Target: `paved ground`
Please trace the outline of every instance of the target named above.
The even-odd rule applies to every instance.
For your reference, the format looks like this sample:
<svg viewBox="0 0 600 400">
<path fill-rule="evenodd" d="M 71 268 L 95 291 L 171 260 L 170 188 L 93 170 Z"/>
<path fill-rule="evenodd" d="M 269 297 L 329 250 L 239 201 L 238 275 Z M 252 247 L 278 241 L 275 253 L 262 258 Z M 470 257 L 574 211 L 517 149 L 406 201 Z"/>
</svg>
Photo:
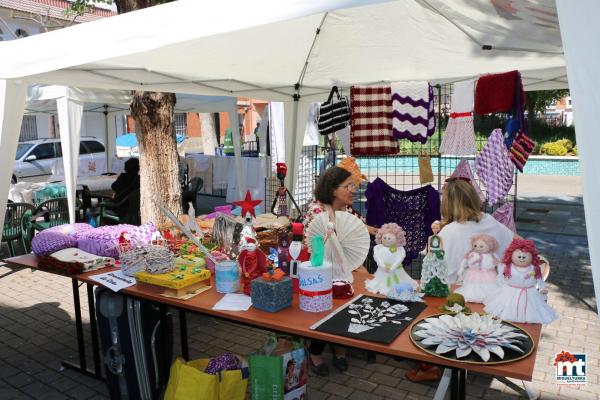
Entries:
<svg viewBox="0 0 600 400">
<path fill-rule="evenodd" d="M 544 328 L 537 356 L 533 383 L 540 392 L 542 399 L 600 399 L 600 322 L 597 316 L 587 244 L 584 227 L 583 207 L 579 198 L 530 197 L 520 200 L 517 212 L 519 233 L 534 240 L 551 261 L 552 269 L 549 279 L 549 303 L 559 311 L 561 319 Z M 74 316 L 69 279 L 27 269 L 15 271 L 0 265 L 0 386 L 0 399 L 107 399 L 107 391 L 103 383 L 67 370 L 61 370 L 59 360 L 63 358 L 75 361 L 77 357 L 74 324 Z M 404 379 L 404 372 L 413 366 L 413 362 L 393 360 L 387 357 L 378 357 L 376 363 L 368 364 L 361 352 L 350 352 L 350 370 L 342 374 L 335 372 L 326 380 L 311 375 L 309 383 L 309 400 L 353 399 L 358 400 L 383 399 L 420 399 L 431 398 L 435 390 L 434 384 L 415 384 Z M 247 354 L 260 346 L 266 338 L 266 332 L 205 317 L 189 316 L 188 323 L 191 356 L 195 358 L 219 354 L 225 351 Z M 588 362 L 588 384 L 579 388 L 559 387 L 554 384 L 552 360 L 562 349 L 574 352 L 586 352 Z M 486 376 L 469 374 L 468 399 L 519 399 L 521 382 L 515 381 L 510 387 Z M 85 300 L 85 292 L 81 287 L 81 296 Z M 87 326 L 87 309 L 83 316 Z"/>
</svg>

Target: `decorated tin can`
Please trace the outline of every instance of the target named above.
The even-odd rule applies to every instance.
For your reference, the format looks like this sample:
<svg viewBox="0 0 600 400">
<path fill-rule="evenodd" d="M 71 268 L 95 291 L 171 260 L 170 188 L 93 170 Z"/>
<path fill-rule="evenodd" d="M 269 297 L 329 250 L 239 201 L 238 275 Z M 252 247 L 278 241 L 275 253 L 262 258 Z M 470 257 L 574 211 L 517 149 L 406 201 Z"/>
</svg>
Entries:
<svg viewBox="0 0 600 400">
<path fill-rule="evenodd" d="M 299 306 L 301 310 L 311 312 L 322 312 L 332 309 L 332 267 L 330 263 L 326 262 L 321 266 L 313 267 L 309 260 L 300 264 L 298 271 L 299 285 Z"/>
<path fill-rule="evenodd" d="M 227 260 L 219 262 L 215 265 L 215 272 L 216 290 L 220 293 L 234 293 L 238 291 L 240 287 L 240 275 L 238 263 L 235 261 Z"/>
</svg>

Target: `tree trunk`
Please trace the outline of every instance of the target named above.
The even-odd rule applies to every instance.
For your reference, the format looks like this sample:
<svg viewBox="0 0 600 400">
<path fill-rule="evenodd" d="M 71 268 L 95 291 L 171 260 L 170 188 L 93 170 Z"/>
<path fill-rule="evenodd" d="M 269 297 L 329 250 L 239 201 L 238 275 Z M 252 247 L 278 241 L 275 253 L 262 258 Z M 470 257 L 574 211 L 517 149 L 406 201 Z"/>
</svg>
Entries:
<svg viewBox="0 0 600 400">
<path fill-rule="evenodd" d="M 140 156 L 141 214 L 142 223 L 153 222 L 158 226 L 168 224 L 168 220 L 152 200 L 155 195 L 159 200 L 176 215 L 180 215 L 182 211 L 181 200 L 181 188 L 179 179 L 178 156 L 176 145 L 174 118 L 175 95 L 171 93 L 164 93 L 135 91 L 130 108 L 136 123 Z"/>
<path fill-rule="evenodd" d="M 216 129 L 214 121 L 213 114 L 207 113 L 200 113 L 201 127 L 203 150 L 204 154 L 211 155 L 215 155 L 215 147 L 217 146 L 216 133 Z"/>
<path fill-rule="evenodd" d="M 536 104 L 535 98 L 535 94 L 530 92 L 526 92 L 526 102 L 525 106 L 527 111 L 527 132 L 532 134 L 534 121 L 536 119 L 535 102 Z"/>
</svg>

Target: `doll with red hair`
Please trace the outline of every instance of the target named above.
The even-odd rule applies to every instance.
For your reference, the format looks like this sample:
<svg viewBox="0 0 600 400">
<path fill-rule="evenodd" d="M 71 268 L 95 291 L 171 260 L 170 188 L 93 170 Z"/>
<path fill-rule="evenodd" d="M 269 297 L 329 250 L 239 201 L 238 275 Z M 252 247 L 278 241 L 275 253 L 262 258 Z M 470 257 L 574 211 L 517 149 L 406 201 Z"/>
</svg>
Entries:
<svg viewBox="0 0 600 400">
<path fill-rule="evenodd" d="M 485 306 L 484 310 L 491 315 L 510 322 L 537 323 L 547 324 L 557 319 L 556 313 L 546 302 L 543 295 L 538 290 L 544 287 L 538 252 L 533 241 L 517 238 L 512 241 L 504 254 L 501 274 L 502 286 L 487 297 L 484 302 Z"/>
<path fill-rule="evenodd" d="M 492 236 L 485 234 L 479 234 L 471 237 L 471 250 L 466 253 L 458 273 L 459 278 L 462 282 L 462 286 L 454 291 L 463 295 L 466 302 L 477 302 L 482 303 L 486 296 L 495 290 L 499 288 L 498 276 L 496 268 L 500 262 L 497 254 L 499 246 L 498 241 Z"/>
</svg>

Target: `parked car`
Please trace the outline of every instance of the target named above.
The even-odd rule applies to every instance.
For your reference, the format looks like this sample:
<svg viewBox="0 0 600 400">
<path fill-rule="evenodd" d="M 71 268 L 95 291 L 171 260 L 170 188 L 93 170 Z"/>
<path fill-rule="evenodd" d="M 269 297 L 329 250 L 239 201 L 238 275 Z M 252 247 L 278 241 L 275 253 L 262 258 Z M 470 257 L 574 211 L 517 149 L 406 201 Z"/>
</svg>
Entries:
<svg viewBox="0 0 600 400">
<path fill-rule="evenodd" d="M 48 138 L 22 142 L 18 144 L 13 170 L 14 176 L 18 179 L 35 177 L 40 178 L 49 177 L 52 173 L 52 168 L 59 160 L 62 161 L 62 149 L 60 139 Z M 106 159 L 106 150 L 104 144 L 93 137 L 82 137 L 80 141 L 80 161 L 98 161 Z"/>
</svg>

